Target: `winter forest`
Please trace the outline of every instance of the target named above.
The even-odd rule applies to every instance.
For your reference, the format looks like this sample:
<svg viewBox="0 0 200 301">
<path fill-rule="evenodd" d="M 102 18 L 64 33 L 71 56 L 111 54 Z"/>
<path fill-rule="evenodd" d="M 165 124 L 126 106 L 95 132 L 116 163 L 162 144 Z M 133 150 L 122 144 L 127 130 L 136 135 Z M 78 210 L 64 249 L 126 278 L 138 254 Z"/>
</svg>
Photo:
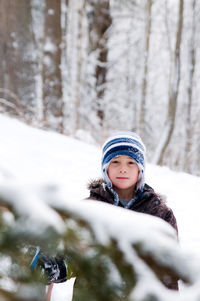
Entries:
<svg viewBox="0 0 200 301">
<path fill-rule="evenodd" d="M 200 149 L 199 131 L 200 127 L 199 115 L 200 111 L 200 89 L 198 84 L 200 73 L 198 66 L 200 62 L 200 17 L 200 2 L 196 0 L 151 0 L 147 1 L 143 0 L 56 0 L 0 0 L 0 111 L 14 116 L 36 127 L 54 130 L 64 134 L 80 138 L 87 137 L 91 142 L 99 144 L 112 132 L 118 130 L 132 130 L 138 132 L 146 143 L 149 161 L 161 165 L 167 165 L 176 170 L 182 170 L 199 175 L 200 165 L 199 153 Z"/>
<path fill-rule="evenodd" d="M 199 237 L 200 151 L 200 84 L 200 0 L 0 0 L 0 217 L 0 301 L 73 301 L 88 301 L 200 301 L 200 241 Z M 108 204 L 83 199 L 88 197 L 87 182 L 100 175 L 100 147 L 107 136 L 118 130 L 135 131 L 141 136 L 147 147 L 147 163 L 145 174 L 148 184 L 155 186 L 156 191 L 165 196 L 177 219 L 179 228 L 179 240 L 174 229 L 161 219 Z M 67 282 L 54 284 L 50 297 L 48 285 L 40 267 L 33 270 L 29 266 L 39 248 L 45 253 L 53 257 L 62 254 L 67 265 Z M 172 281 L 179 282 L 180 291 L 169 290 L 165 285 Z M 73 292 L 75 277 L 78 284 Z"/>
</svg>

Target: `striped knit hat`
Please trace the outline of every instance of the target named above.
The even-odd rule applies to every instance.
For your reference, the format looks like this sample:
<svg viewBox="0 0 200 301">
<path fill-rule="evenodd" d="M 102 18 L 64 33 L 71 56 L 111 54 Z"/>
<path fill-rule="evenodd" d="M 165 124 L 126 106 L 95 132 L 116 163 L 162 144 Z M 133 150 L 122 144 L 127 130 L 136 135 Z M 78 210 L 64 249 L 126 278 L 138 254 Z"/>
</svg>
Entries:
<svg viewBox="0 0 200 301">
<path fill-rule="evenodd" d="M 112 159 L 118 156 L 122 155 L 126 155 L 134 159 L 137 164 L 139 169 L 139 173 L 138 180 L 136 186 L 136 193 L 142 193 L 145 182 L 144 178 L 145 160 L 145 155 L 146 149 L 140 137 L 136 133 L 132 132 L 118 132 L 107 139 L 104 144 L 102 148 L 102 173 L 105 181 L 109 189 L 113 192 L 112 185 L 107 173 L 108 167 Z"/>
</svg>

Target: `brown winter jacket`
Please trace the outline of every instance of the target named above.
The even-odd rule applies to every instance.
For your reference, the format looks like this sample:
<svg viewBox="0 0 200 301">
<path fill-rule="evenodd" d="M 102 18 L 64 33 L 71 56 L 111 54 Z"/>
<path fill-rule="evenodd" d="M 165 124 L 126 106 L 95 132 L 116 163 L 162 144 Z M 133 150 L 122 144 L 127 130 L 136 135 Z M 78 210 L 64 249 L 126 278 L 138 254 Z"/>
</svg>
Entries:
<svg viewBox="0 0 200 301">
<path fill-rule="evenodd" d="M 145 184 L 143 192 L 140 198 L 134 203 L 130 209 L 137 212 L 144 213 L 159 217 L 167 222 L 176 230 L 178 235 L 178 230 L 177 226 L 176 219 L 172 211 L 165 203 L 159 195 L 155 193 L 155 192 L 149 185 Z M 88 188 L 90 191 L 90 196 L 87 198 L 90 199 L 100 201 L 112 204 L 114 203 L 114 199 L 112 194 L 106 187 L 103 179 L 99 179 L 101 180 L 93 181 L 89 184 Z M 166 286 L 171 289 L 178 290 L 178 282 L 174 280 L 174 282 Z M 122 206 L 119 202 L 119 206 L 123 207 Z"/>
</svg>

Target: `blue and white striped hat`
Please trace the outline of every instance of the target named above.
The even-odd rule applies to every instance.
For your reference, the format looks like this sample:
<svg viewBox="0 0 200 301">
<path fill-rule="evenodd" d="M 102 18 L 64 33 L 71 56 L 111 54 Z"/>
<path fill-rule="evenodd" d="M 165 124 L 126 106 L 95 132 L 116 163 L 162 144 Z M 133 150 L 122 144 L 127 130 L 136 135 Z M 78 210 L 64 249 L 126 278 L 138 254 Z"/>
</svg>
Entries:
<svg viewBox="0 0 200 301">
<path fill-rule="evenodd" d="M 104 144 L 102 148 L 102 173 L 105 181 L 109 189 L 113 192 L 112 184 L 108 176 L 107 171 L 110 161 L 117 156 L 126 155 L 134 159 L 137 164 L 139 169 L 139 173 L 138 180 L 136 186 L 136 192 L 142 192 L 145 182 L 144 176 L 145 162 L 145 157 L 146 149 L 140 137 L 136 133 L 132 132 L 118 132 L 107 139 Z"/>
</svg>

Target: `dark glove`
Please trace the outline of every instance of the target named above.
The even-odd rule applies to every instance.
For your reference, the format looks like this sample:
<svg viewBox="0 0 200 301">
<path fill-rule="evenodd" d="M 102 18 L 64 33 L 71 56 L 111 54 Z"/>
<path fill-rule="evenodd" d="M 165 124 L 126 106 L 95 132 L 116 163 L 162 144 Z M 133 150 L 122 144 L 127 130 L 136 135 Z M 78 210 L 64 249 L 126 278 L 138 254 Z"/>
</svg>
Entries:
<svg viewBox="0 0 200 301">
<path fill-rule="evenodd" d="M 39 262 L 38 262 L 40 266 L 44 271 L 48 284 L 53 282 L 55 283 L 59 283 L 63 282 L 67 280 L 67 268 L 63 258 L 59 257 L 58 258 L 54 257 L 51 257 L 45 254 L 41 253 L 39 256 Z"/>
</svg>

